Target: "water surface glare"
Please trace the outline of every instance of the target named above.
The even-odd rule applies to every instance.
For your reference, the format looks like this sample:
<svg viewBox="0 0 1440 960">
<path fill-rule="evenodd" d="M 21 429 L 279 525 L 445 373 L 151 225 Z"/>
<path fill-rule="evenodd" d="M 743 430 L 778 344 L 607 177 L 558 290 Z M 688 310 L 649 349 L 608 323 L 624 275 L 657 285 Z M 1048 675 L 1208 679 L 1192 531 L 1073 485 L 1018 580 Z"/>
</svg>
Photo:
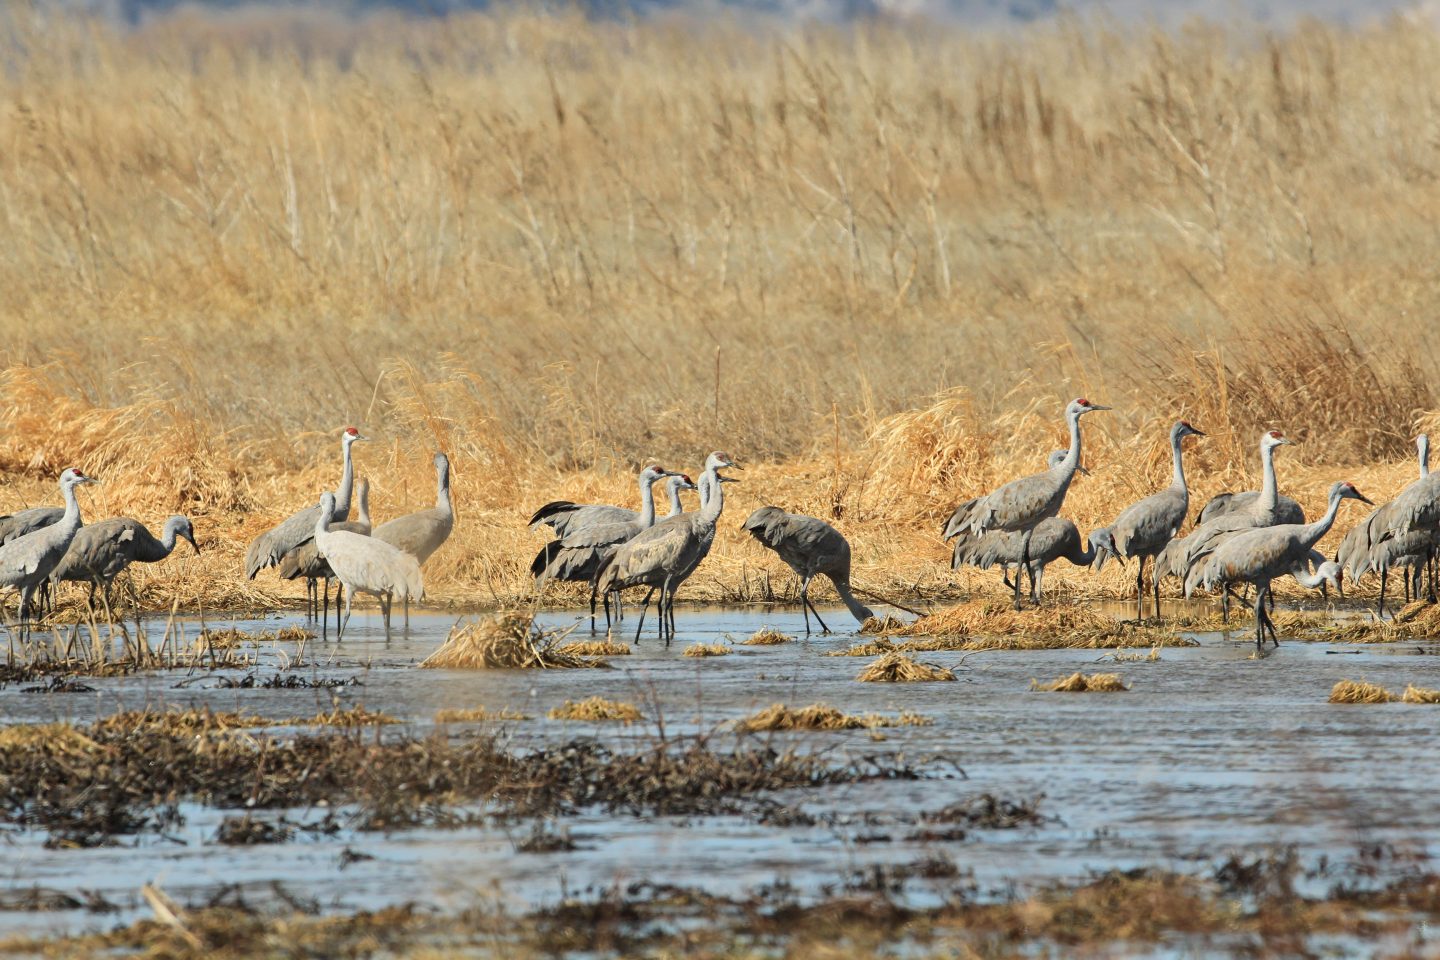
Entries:
<svg viewBox="0 0 1440 960">
<path fill-rule="evenodd" d="M 821 700 L 852 713 L 914 711 L 934 719 L 933 726 L 888 728 L 879 742 L 866 730 L 776 735 L 777 742 L 824 745 L 841 758 L 897 751 L 936 774 L 931 780 L 876 782 L 797 793 L 786 798 L 830 819 L 814 827 L 763 826 L 739 817 L 642 818 L 588 812 L 565 823 L 579 849 L 540 855 L 514 851 L 529 825 L 306 836 L 281 844 L 229 848 L 213 841 L 225 811 L 185 805 L 186 823 L 167 840 L 148 835 L 99 850 L 47 850 L 37 833 L 0 833 L 0 886 L 92 890 L 125 907 L 121 914 L 0 912 L 0 933 L 105 927 L 143 913 L 138 888 L 155 881 L 180 902 L 200 901 L 229 884 L 241 884 L 251 902 L 266 899 L 274 881 L 331 909 L 359 909 L 409 901 L 459 909 L 492 897 L 515 909 L 553 902 L 565 893 L 642 879 L 738 894 L 779 877 L 810 893 L 872 863 L 901 864 L 935 852 L 950 857 L 986 892 L 1139 865 L 1200 869 L 1232 852 L 1295 843 L 1304 862 L 1350 859 L 1359 844 L 1389 844 L 1422 852 L 1440 829 L 1440 756 L 1426 747 L 1440 720 L 1440 706 L 1330 706 L 1327 693 L 1339 678 L 1364 679 L 1389 687 L 1440 686 L 1440 662 L 1429 645 L 1340 646 L 1289 641 L 1257 661 L 1250 634 L 1197 634 L 1201 647 L 1161 649 L 1159 661 L 1114 663 L 1103 650 L 925 653 L 919 659 L 956 668 L 958 683 L 888 684 L 854 682 L 867 659 L 821 656 L 858 641 L 844 609 L 820 611 L 845 633 L 805 638 L 799 610 L 697 608 L 677 610 L 678 640 L 667 650 L 648 629 L 631 655 L 612 658 L 613 670 L 435 671 L 414 668 L 442 642 L 456 615 L 415 614 L 408 634 L 386 643 L 378 616 L 357 614 L 344 643 L 309 643 L 303 676 L 357 678 L 361 684 L 330 690 L 222 689 L 210 675 L 170 672 L 86 681 L 96 692 L 45 695 L 0 688 L 2 722 L 86 721 L 118 710 L 174 705 L 248 711 L 271 717 L 305 716 L 356 703 L 394 715 L 424 734 L 441 708 L 511 708 L 532 718 L 502 724 L 514 749 L 594 735 L 618 741 L 653 738 L 659 716 L 668 734 L 703 731 L 779 702 L 798 707 Z M 985 792 L 1018 799 L 1043 793 L 1046 824 L 1016 830 L 978 830 L 959 842 L 911 842 L 895 820 Z M 653 722 L 627 727 L 547 720 L 550 707 L 592 695 L 635 702 Z M 1030 679 L 1050 680 L 1078 670 L 1118 672 L 1134 689 L 1118 695 L 1029 693 Z M 295 655 L 294 643 L 261 646 L 261 678 Z M 728 656 L 690 659 L 681 654 L 691 642 L 737 642 Z M 738 644 L 763 625 L 800 637 L 773 647 Z M 233 622 L 247 632 L 303 622 L 289 617 Z M 541 614 L 546 626 L 570 626 L 577 616 L 566 611 Z M 291 811 L 292 821 L 318 812 Z"/>
</svg>

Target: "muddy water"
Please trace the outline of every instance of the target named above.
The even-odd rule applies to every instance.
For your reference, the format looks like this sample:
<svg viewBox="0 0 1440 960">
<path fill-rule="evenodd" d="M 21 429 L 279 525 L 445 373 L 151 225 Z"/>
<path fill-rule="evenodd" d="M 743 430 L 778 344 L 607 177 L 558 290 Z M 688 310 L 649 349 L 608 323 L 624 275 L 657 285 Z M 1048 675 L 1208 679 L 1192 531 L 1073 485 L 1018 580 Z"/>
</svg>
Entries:
<svg viewBox="0 0 1440 960">
<path fill-rule="evenodd" d="M 408 635 L 386 643 L 377 616 L 357 617 L 344 644 L 310 644 L 304 675 L 360 680 L 337 690 L 218 689 L 212 676 L 167 674 L 88 681 L 95 693 L 25 694 L 17 684 L 0 691 L 2 722 L 85 721 L 123 708 L 201 705 L 283 718 L 355 703 L 396 715 L 422 733 L 442 707 L 508 707 L 534 718 L 502 724 L 516 748 L 595 734 L 620 739 L 653 738 L 655 723 L 623 727 L 546 720 L 545 711 L 565 700 L 597 695 L 633 701 L 670 733 L 706 730 L 779 701 L 798 706 L 821 700 L 854 712 L 913 710 L 934 719 L 934 726 L 886 729 L 881 743 L 866 731 L 788 735 L 850 756 L 901 750 L 935 777 L 810 791 L 793 797 L 826 826 L 766 827 L 737 818 L 662 818 L 586 815 L 566 821 L 577 851 L 519 854 L 513 848 L 529 828 L 353 832 L 254 847 L 219 847 L 212 840 L 225 811 L 186 807 L 187 824 L 166 841 L 149 836 L 111 849 L 51 851 L 36 834 L 0 834 L 0 888 L 93 889 L 124 908 L 121 914 L 0 913 L 0 933 L 104 927 L 142 912 L 137 889 L 154 881 L 181 902 L 203 900 L 227 884 L 239 884 L 251 903 L 273 897 L 272 883 L 338 910 L 417 900 L 445 910 L 492 899 L 517 909 L 554 901 L 564 894 L 642 879 L 735 894 L 781 878 L 808 892 L 876 863 L 899 864 L 939 852 L 972 874 L 980 895 L 1115 867 L 1148 865 L 1200 870 L 1229 854 L 1279 843 L 1297 844 L 1303 863 L 1352 859 L 1359 844 L 1385 844 L 1420 852 L 1440 833 L 1440 753 L 1432 749 L 1440 708 L 1408 705 L 1336 706 L 1324 702 L 1335 680 L 1363 678 L 1399 690 L 1408 682 L 1440 687 L 1437 649 L 1413 644 L 1361 647 L 1291 642 L 1257 661 L 1249 635 L 1200 634 L 1200 647 L 1164 649 L 1158 662 L 1113 663 L 1094 650 L 922 654 L 924 660 L 955 667 L 959 682 L 891 685 L 854 682 L 866 659 L 821 656 L 856 641 L 850 632 L 775 646 L 736 646 L 729 656 L 697 659 L 680 655 L 689 642 L 742 640 L 763 625 L 794 634 L 804 631 L 798 611 L 700 609 L 677 612 L 679 638 L 668 650 L 649 635 L 610 671 L 420 671 L 413 667 L 440 644 L 455 617 L 418 614 Z M 961 843 L 914 843 L 897 819 L 985 792 L 1021 799 L 1042 793 L 1048 821 L 1039 827 L 974 832 Z M 1134 689 L 1114 696 L 1028 693 L 1031 678 L 1050 679 L 1078 670 L 1118 671 Z M 295 653 L 292 645 L 262 647 L 262 677 Z M 295 619 L 235 622 L 243 630 L 273 629 Z M 574 624 L 573 612 L 545 614 L 548 627 Z M 831 626 L 852 627 L 842 610 L 826 611 Z M 315 819 L 321 811 L 292 811 L 290 820 Z M 928 896 L 920 882 L 910 896 Z"/>
</svg>

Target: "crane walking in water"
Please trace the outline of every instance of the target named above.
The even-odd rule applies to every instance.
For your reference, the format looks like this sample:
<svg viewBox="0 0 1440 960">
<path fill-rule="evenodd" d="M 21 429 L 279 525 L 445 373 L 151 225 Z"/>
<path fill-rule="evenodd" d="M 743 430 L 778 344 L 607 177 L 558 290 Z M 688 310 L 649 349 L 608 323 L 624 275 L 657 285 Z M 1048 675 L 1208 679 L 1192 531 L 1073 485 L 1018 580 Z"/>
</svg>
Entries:
<svg viewBox="0 0 1440 960">
<path fill-rule="evenodd" d="M 1339 565 L 1325 560 L 1313 576 L 1307 572 L 1313 549 L 1333 525 L 1342 499 L 1354 499 L 1367 503 L 1372 503 L 1350 483 L 1341 481 L 1333 485 L 1329 493 L 1327 511 L 1321 519 L 1311 524 L 1286 524 L 1269 526 L 1241 532 L 1221 542 L 1202 559 L 1195 572 L 1186 582 L 1186 596 L 1197 584 L 1211 590 L 1244 581 L 1257 588 L 1254 604 L 1257 649 L 1262 646 L 1267 628 L 1273 643 L 1278 646 L 1274 626 L 1265 608 L 1273 579 L 1290 573 L 1305 586 L 1314 586 L 1331 579 L 1340 587 Z"/>
<path fill-rule="evenodd" d="M 590 606 L 591 628 L 595 629 L 595 610 L 597 599 L 597 578 L 616 548 L 655 524 L 654 483 L 662 478 L 677 475 L 656 464 L 650 464 L 639 475 L 642 510 L 634 520 L 590 524 L 575 530 L 563 538 L 547 543 L 533 559 L 530 567 L 538 592 L 551 580 L 566 582 L 588 582 L 591 586 Z M 607 593 L 603 602 L 608 626 L 610 622 L 610 601 Z"/>
<path fill-rule="evenodd" d="M 200 552 L 191 521 L 182 515 L 168 517 L 158 540 L 140 521 L 127 517 L 113 518 L 80 527 L 62 559 L 49 577 L 51 583 L 80 582 L 89 583 L 88 603 L 93 606 L 96 587 L 100 588 L 107 615 L 111 615 L 110 588 L 116 578 L 133 562 L 156 563 L 169 557 L 180 539 L 189 542 L 197 556 Z"/>
<path fill-rule="evenodd" d="M 1043 521 L 1058 514 L 1081 459 L 1081 441 L 1080 418 L 1088 413 L 1111 409 L 1106 406 L 1093 404 L 1085 398 L 1079 398 L 1068 404 L 1065 413 L 1070 435 L 1070 444 L 1065 458 L 1055 467 L 1045 472 L 1013 481 L 984 497 L 973 509 L 969 528 L 978 536 L 993 530 L 1022 534 L 1020 561 L 1022 568 L 1028 566 L 1030 555 L 1030 542 L 1035 528 Z M 1017 575 L 1013 594 L 1014 609 L 1019 610 L 1021 605 L 1019 579 Z"/>
<path fill-rule="evenodd" d="M 322 627 L 322 639 L 328 636 L 329 588 L 334 575 L 328 563 L 320 555 L 313 536 L 285 554 L 278 568 L 279 576 L 286 581 L 302 577 L 306 579 L 308 616 L 313 621 L 318 614 Z M 372 525 L 368 504 L 369 482 L 366 477 L 359 481 L 357 495 L 357 516 L 355 520 L 332 522 L 331 530 L 344 531 L 366 536 L 371 535 Z M 340 611 L 340 593 L 338 587 L 335 602 L 338 631 Z M 317 598 L 317 581 L 324 581 L 319 587 Z"/>
<path fill-rule="evenodd" d="M 814 576 L 823 575 L 830 579 L 841 599 L 853 617 L 862 625 L 874 614 L 855 598 L 850 589 L 851 548 L 845 537 L 827 522 L 810 516 L 788 513 L 772 505 L 756 509 L 742 525 L 757 540 L 776 553 L 801 579 L 800 594 L 807 636 L 810 632 L 809 616 L 813 613 L 823 632 L 831 632 L 808 597 L 809 586 Z"/>
<path fill-rule="evenodd" d="M 1043 598 L 1043 580 L 1046 568 L 1059 559 L 1065 559 L 1077 566 L 1091 566 L 1098 555 L 1093 542 L 1087 546 L 1074 522 L 1062 517 L 1052 517 L 1040 522 L 1033 530 L 1028 550 L 1029 557 L 1023 568 L 1029 574 L 1031 600 L 1038 606 Z M 968 562 L 985 571 L 993 565 L 1014 566 L 1017 586 L 1021 575 L 1021 556 L 1024 549 L 1020 533 L 996 533 L 986 534 L 972 551 Z"/>
<path fill-rule="evenodd" d="M 436 452 L 433 459 L 437 480 L 436 507 L 393 518 L 375 529 L 371 535 L 411 555 L 423 566 L 429 558 L 450 536 L 454 527 L 454 513 L 451 493 L 450 466 L 447 456 L 442 452 Z M 404 600 L 405 627 L 409 627 L 409 597 Z"/>
<path fill-rule="evenodd" d="M 1118 556 L 1126 559 L 1133 558 L 1138 560 L 1136 575 L 1137 603 L 1137 621 L 1143 621 L 1144 579 L 1143 575 L 1146 559 L 1157 556 L 1178 533 L 1183 525 L 1189 509 L 1189 495 L 1183 467 L 1182 440 L 1188 436 L 1205 436 L 1202 432 L 1183 420 L 1173 424 L 1169 435 L 1172 457 L 1172 482 L 1170 486 L 1127 507 L 1108 528 Z M 1159 576 L 1152 576 L 1155 617 L 1160 616 Z"/>
<path fill-rule="evenodd" d="M 718 520 L 723 510 L 723 483 L 735 481 L 718 473 L 721 468 L 742 469 L 728 453 L 716 451 L 707 458 L 705 471 L 700 478 L 701 510 L 665 519 L 642 531 L 615 549 L 599 574 L 597 588 L 606 596 L 632 586 L 648 586 L 635 635 L 638 641 L 650 600 L 657 589 L 661 592 L 656 614 L 660 617 L 660 634 L 669 646 L 674 634 L 673 607 L 674 593 L 694 571 L 707 554 L 713 542 Z"/>
<path fill-rule="evenodd" d="M 27 622 L 31 612 L 31 602 L 36 588 L 47 580 L 63 559 L 83 522 L 75 490 L 77 486 L 99 482 L 76 468 L 68 468 L 60 475 L 59 484 L 65 505 L 61 519 L 0 546 L 0 586 L 20 590 L 19 615 L 22 635 L 28 632 Z"/>
<path fill-rule="evenodd" d="M 310 506 L 294 514 L 278 525 L 256 537 L 247 549 L 244 565 L 247 579 L 253 579 L 263 569 L 279 564 L 285 555 L 311 538 L 316 525 L 316 506 Z M 367 440 L 351 425 L 342 432 L 342 455 L 343 461 L 341 481 L 332 498 L 335 504 L 334 513 L 330 519 L 337 523 L 348 520 L 354 476 L 354 469 L 351 448 L 355 442 Z"/>
<path fill-rule="evenodd" d="M 376 538 L 346 531 L 331 531 L 331 519 L 335 511 L 335 495 L 328 492 L 321 497 L 313 534 L 320 557 L 326 561 L 345 589 L 345 610 L 337 635 L 340 640 L 351 616 L 355 592 L 371 593 L 380 600 L 387 642 L 391 636 L 391 606 L 395 597 L 420 600 L 424 594 L 423 581 L 419 563 L 414 557 Z"/>
</svg>

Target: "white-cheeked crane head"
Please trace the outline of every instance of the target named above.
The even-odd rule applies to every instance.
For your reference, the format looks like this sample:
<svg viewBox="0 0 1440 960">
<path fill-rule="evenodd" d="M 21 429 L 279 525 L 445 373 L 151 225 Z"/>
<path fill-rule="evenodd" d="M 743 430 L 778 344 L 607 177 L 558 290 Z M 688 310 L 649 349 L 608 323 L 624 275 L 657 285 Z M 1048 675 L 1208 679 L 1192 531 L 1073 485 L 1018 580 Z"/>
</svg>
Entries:
<svg viewBox="0 0 1440 960">
<path fill-rule="evenodd" d="M 63 471 L 58 481 L 63 490 L 86 484 L 99 483 L 99 479 L 86 475 L 81 469 L 72 467 Z"/>
<path fill-rule="evenodd" d="M 674 476 L 671 482 L 678 490 L 697 490 L 698 487 L 689 475 L 681 473 Z"/>
<path fill-rule="evenodd" d="M 1109 410 L 1113 408 L 1107 406 L 1093 403 L 1085 398 L 1077 398 L 1070 403 L 1067 407 L 1066 412 L 1067 417 L 1079 417 L 1092 412 Z"/>
<path fill-rule="evenodd" d="M 1294 442 L 1287 437 L 1279 430 L 1271 430 L 1262 435 L 1261 442 L 1261 449 L 1266 450 L 1273 449 L 1282 445 L 1293 445 Z"/>
<path fill-rule="evenodd" d="M 1176 422 L 1172 429 L 1172 433 L 1178 440 L 1188 436 L 1193 436 L 1202 437 L 1207 435 L 1196 428 L 1186 420 L 1181 420 Z"/>
<path fill-rule="evenodd" d="M 173 528 L 176 535 L 190 543 L 197 556 L 201 552 L 196 541 L 193 526 L 190 520 L 182 515 L 174 515 L 168 518 L 165 527 L 166 531 Z"/>
<path fill-rule="evenodd" d="M 1340 599 L 1344 600 L 1343 585 L 1344 576 L 1342 567 L 1335 560 L 1326 560 L 1315 569 L 1316 576 L 1336 589 Z"/>
<path fill-rule="evenodd" d="M 335 509 L 335 497 L 333 492 L 327 491 L 321 495 L 319 501 L 321 516 L 332 516 Z"/>
<path fill-rule="evenodd" d="M 353 443 L 359 441 L 369 441 L 368 437 L 363 436 L 355 426 L 347 426 L 342 433 L 342 442 L 344 446 L 348 448 Z"/>
<path fill-rule="evenodd" d="M 1373 506 L 1373 501 L 1364 495 L 1350 482 L 1340 481 L 1333 485 L 1330 492 L 1330 499 L 1354 499 Z"/>
<path fill-rule="evenodd" d="M 652 484 L 658 480 L 667 477 L 671 477 L 679 475 L 677 472 L 667 470 L 662 466 L 656 463 L 650 463 L 641 472 L 640 477 L 641 481 L 647 485 Z"/>
</svg>

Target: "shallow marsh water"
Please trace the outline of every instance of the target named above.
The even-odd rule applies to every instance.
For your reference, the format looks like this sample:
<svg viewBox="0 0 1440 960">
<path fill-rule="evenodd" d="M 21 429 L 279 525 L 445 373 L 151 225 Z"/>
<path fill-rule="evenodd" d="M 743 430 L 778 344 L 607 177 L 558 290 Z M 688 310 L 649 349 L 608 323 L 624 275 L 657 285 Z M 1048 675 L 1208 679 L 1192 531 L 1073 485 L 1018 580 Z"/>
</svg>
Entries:
<svg viewBox="0 0 1440 960">
<path fill-rule="evenodd" d="M 900 752 L 934 776 L 804 791 L 784 798 L 821 817 L 822 826 L 773 827 L 737 817 L 642 818 L 592 813 L 564 821 L 578 850 L 549 853 L 515 852 L 530 825 L 301 835 L 287 843 L 232 847 L 213 842 L 224 811 L 189 805 L 171 840 L 122 838 L 120 847 L 47 851 L 39 833 L 0 834 L 0 889 L 92 890 L 123 907 L 119 914 L 0 912 L 0 932 L 54 932 L 103 927 L 149 912 L 137 898 L 142 883 L 155 882 L 181 902 L 202 900 L 233 883 L 254 903 L 276 896 L 272 884 L 338 911 L 417 901 L 446 911 L 492 900 L 521 911 L 584 890 L 643 880 L 736 895 L 782 878 L 804 895 L 869 867 L 942 854 L 972 876 L 980 897 L 1117 867 L 1164 866 L 1189 872 L 1274 844 L 1296 844 L 1303 864 L 1350 861 L 1362 845 L 1422 855 L 1440 832 L 1440 754 L 1427 746 L 1440 723 L 1438 706 L 1336 706 L 1325 699 L 1340 678 L 1364 679 L 1398 690 L 1407 685 L 1440 686 L 1440 657 L 1430 644 L 1349 646 L 1290 641 L 1258 660 L 1250 634 L 1198 634 L 1199 647 L 1161 649 L 1158 660 L 1114 663 L 1103 649 L 919 654 L 919 659 L 956 668 L 958 683 L 862 684 L 853 679 L 869 659 L 822 656 L 858 641 L 843 610 L 821 612 L 848 632 L 805 638 L 799 610 L 698 608 L 677 610 L 678 639 L 667 649 L 649 633 L 610 670 L 434 671 L 414 667 L 443 641 L 455 615 L 416 614 L 408 634 L 386 643 L 378 616 L 357 616 L 344 644 L 310 642 L 303 676 L 359 679 L 359 685 L 317 690 L 222 689 L 213 677 L 167 673 L 86 681 L 96 692 L 46 695 L 0 688 L 0 719 L 5 723 L 89 720 L 118 710 L 171 705 L 247 711 L 270 717 L 310 716 L 339 703 L 387 712 L 424 733 L 440 708 L 518 709 L 531 719 L 480 726 L 505 729 L 514 749 L 594 735 L 617 740 L 651 740 L 661 717 L 667 734 L 707 731 L 779 701 L 797 707 L 821 700 L 852 713 L 915 711 L 934 720 L 931 726 L 845 731 L 769 735 L 777 741 L 835 750 L 838 757 Z M 974 831 L 958 842 L 907 841 L 913 826 L 899 821 L 984 792 L 1020 800 L 1044 793 L 1041 826 Z M 545 712 L 565 701 L 596 695 L 637 703 L 650 721 L 630 726 L 549 721 Z M 1033 693 L 1028 686 L 1079 670 L 1118 672 L 1133 689 L 1119 694 Z M 296 652 L 293 643 L 261 646 L 260 676 L 271 675 Z M 763 625 L 797 636 L 796 642 L 767 647 L 738 644 Z M 686 645 L 736 640 L 727 657 L 687 658 Z M 249 632 L 302 622 L 289 616 L 233 623 Z M 569 626 L 577 617 L 568 611 L 542 614 L 543 626 Z M 906 894 L 921 903 L 934 895 L 918 880 Z M 323 811 L 292 811 L 292 822 L 318 818 Z M 1381 858 L 1380 872 L 1408 866 Z"/>
</svg>

